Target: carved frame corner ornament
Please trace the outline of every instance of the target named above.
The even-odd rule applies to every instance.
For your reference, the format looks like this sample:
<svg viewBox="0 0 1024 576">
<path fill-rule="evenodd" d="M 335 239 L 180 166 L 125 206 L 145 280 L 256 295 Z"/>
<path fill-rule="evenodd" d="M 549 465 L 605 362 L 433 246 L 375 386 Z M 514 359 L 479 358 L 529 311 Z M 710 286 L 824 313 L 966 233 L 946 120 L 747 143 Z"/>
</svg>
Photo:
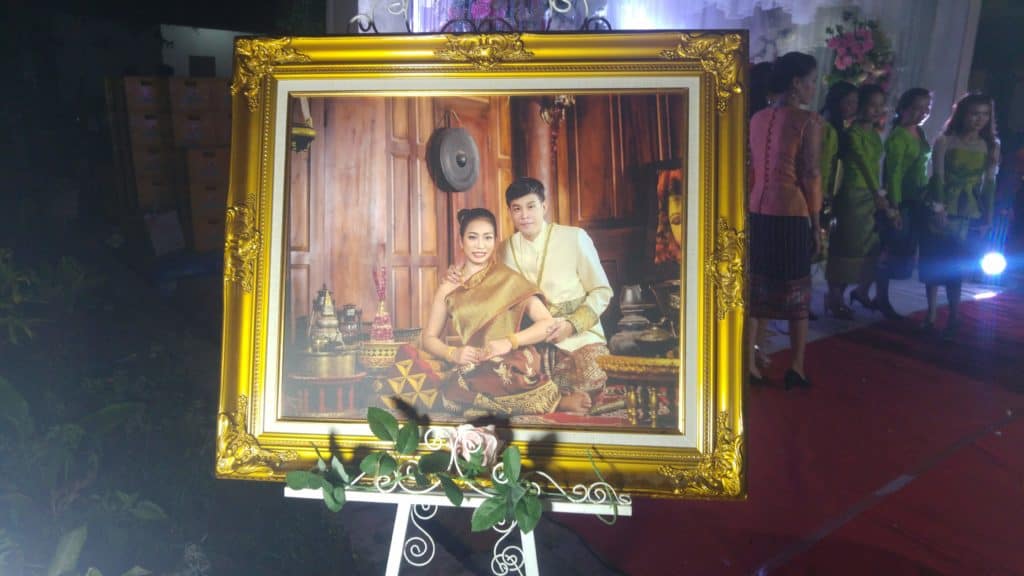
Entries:
<svg viewBox="0 0 1024 576">
<path fill-rule="evenodd" d="M 746 233 L 731 227 L 725 218 L 719 218 L 715 247 L 710 259 L 706 260 L 705 269 L 715 287 L 717 315 L 718 320 L 723 320 L 731 310 L 743 310 L 744 304 L 745 255 L 747 242 Z"/>
<path fill-rule="evenodd" d="M 696 497 L 739 497 L 742 493 L 743 485 L 744 443 L 742 435 L 737 435 L 730 424 L 728 412 L 724 411 L 718 414 L 716 421 L 716 439 L 714 451 L 701 456 L 695 468 L 690 469 L 668 465 L 661 466 L 658 471 L 674 484 L 676 493 Z"/>
<path fill-rule="evenodd" d="M 234 77 L 230 89 L 233 96 L 242 93 L 246 96 L 249 110 L 254 113 L 259 107 L 261 86 L 264 79 L 273 72 L 275 66 L 282 64 L 308 62 L 312 61 L 310 57 L 297 51 L 289 46 L 291 38 L 245 38 L 237 40 L 235 49 L 238 56 Z"/>
<path fill-rule="evenodd" d="M 281 469 L 285 463 L 297 460 L 298 454 L 291 450 L 279 452 L 263 449 L 256 438 L 247 431 L 246 422 L 248 399 L 245 395 L 239 395 L 235 412 L 219 413 L 219 434 L 217 440 L 216 471 L 220 475 L 251 475 L 270 476 Z"/>
<path fill-rule="evenodd" d="M 526 49 L 525 45 L 518 33 L 504 34 L 454 35 L 447 35 L 445 46 L 436 50 L 434 55 L 443 60 L 453 62 L 466 62 L 481 70 L 489 70 L 508 62 L 515 62 L 529 60 L 534 57 L 534 53 Z"/>
<path fill-rule="evenodd" d="M 741 94 L 743 90 L 740 81 L 741 60 L 739 52 L 742 46 L 742 36 L 734 33 L 726 34 L 704 33 L 681 33 L 680 43 L 673 49 L 664 50 L 659 54 L 664 58 L 670 60 L 694 60 L 699 61 L 704 71 L 711 74 L 715 82 L 716 107 L 721 114 L 728 110 L 730 96 Z"/>
<path fill-rule="evenodd" d="M 255 215 L 250 207 L 243 204 L 233 206 L 228 209 L 226 217 L 225 262 L 224 276 L 226 281 L 240 286 L 244 292 L 253 292 L 255 273 L 255 265 L 261 249 L 261 235 L 257 228 Z"/>
</svg>

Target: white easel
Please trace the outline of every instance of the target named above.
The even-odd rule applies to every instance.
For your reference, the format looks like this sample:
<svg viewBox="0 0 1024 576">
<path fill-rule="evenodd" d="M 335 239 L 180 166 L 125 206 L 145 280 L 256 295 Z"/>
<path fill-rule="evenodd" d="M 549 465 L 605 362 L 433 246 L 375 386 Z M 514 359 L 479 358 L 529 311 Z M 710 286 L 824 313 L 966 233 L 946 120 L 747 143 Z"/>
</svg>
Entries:
<svg viewBox="0 0 1024 576">
<path fill-rule="evenodd" d="M 346 502 L 368 502 L 397 505 L 385 576 L 398 576 L 403 560 L 413 566 L 420 567 L 426 566 L 433 560 L 435 553 L 435 542 L 417 521 L 432 518 L 439 507 L 455 507 L 443 493 L 414 494 L 398 492 L 346 491 Z M 500 535 L 492 550 L 491 570 L 495 575 L 522 574 L 529 576 L 539 576 L 534 533 L 520 533 L 521 546 L 503 542 L 517 526 L 514 522 L 510 525 L 503 523 L 494 528 Z M 631 516 L 632 505 L 619 503 L 615 506 L 609 503 L 575 502 L 559 499 L 547 499 L 542 501 L 546 512 L 611 516 Z M 322 491 L 313 489 L 295 490 L 285 487 L 285 497 L 322 500 Z M 482 496 L 466 494 L 460 508 L 476 508 L 487 499 Z M 407 538 L 407 530 L 410 520 L 421 535 L 414 535 Z"/>
</svg>

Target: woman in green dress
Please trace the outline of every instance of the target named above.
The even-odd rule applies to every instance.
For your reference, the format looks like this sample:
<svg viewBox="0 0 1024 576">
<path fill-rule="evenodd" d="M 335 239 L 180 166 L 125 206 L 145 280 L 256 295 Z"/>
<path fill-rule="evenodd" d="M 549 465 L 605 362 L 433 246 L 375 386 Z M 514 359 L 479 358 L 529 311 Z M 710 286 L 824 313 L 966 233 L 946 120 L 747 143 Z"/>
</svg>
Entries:
<svg viewBox="0 0 1024 576">
<path fill-rule="evenodd" d="M 876 289 L 875 307 L 889 319 L 897 319 L 901 316 L 894 310 L 889 297 L 889 283 L 891 279 L 906 279 L 912 275 L 919 232 L 917 224 L 921 204 L 928 181 L 927 170 L 932 150 L 920 126 L 929 118 L 932 102 L 931 92 L 923 88 L 913 88 L 903 93 L 898 101 L 892 129 L 885 143 L 885 156 L 883 176 L 887 200 L 892 207 L 899 210 L 899 218 L 894 225 L 880 225 L 882 252 Z"/>
<path fill-rule="evenodd" d="M 990 97 L 979 94 L 969 94 L 957 102 L 941 136 L 935 141 L 933 174 L 925 201 L 928 222 L 921 241 L 920 279 L 926 284 L 928 307 L 924 328 L 929 331 L 935 327 L 937 291 L 940 284 L 945 286 L 950 309 L 944 335 L 948 340 L 954 337 L 959 325 L 959 307 L 963 277 L 977 261 L 970 247 L 969 237 L 983 235 L 992 225 L 996 178 L 999 161 L 999 146 L 994 119 L 994 106 Z"/>
<path fill-rule="evenodd" d="M 834 223 L 832 204 L 835 196 L 837 180 L 841 170 L 840 157 L 840 144 L 845 142 L 845 133 L 857 116 L 858 108 L 858 89 L 854 84 L 844 81 L 840 81 L 831 85 L 827 93 L 825 103 L 820 112 L 825 121 L 822 133 L 822 148 L 820 157 L 823 199 L 823 206 L 820 219 L 826 234 L 830 236 Z M 852 319 L 852 313 L 848 307 L 843 304 L 840 297 L 838 304 L 830 309 L 826 301 L 825 307 L 827 312 L 831 312 L 837 318 Z M 820 256 L 827 260 L 827 255 L 824 251 Z"/>
<path fill-rule="evenodd" d="M 840 142 L 844 136 L 847 129 L 857 116 L 858 108 L 858 90 L 854 84 L 844 81 L 840 81 L 831 85 L 826 96 L 826 101 L 820 112 L 823 118 L 827 122 L 824 126 L 822 136 L 822 150 L 820 158 L 824 201 L 826 211 L 830 211 L 830 205 L 834 195 L 840 155 Z M 828 218 L 821 221 L 827 225 Z"/>
<path fill-rule="evenodd" d="M 875 127 L 885 113 L 885 95 L 881 87 L 871 84 L 861 85 L 858 93 L 859 107 L 857 121 L 847 130 L 842 155 L 843 168 L 840 186 L 833 203 L 833 212 L 836 224 L 830 238 L 826 277 L 830 287 L 825 302 L 826 312 L 836 317 L 850 317 L 850 309 L 843 306 L 843 295 L 848 284 L 856 284 L 856 288 L 850 293 L 850 304 L 855 300 L 868 309 L 874 309 L 868 293 L 876 275 L 876 267 L 880 244 L 875 214 L 882 210 L 887 218 L 899 217 L 890 209 L 880 185 L 880 171 L 883 148 L 882 139 Z"/>
</svg>

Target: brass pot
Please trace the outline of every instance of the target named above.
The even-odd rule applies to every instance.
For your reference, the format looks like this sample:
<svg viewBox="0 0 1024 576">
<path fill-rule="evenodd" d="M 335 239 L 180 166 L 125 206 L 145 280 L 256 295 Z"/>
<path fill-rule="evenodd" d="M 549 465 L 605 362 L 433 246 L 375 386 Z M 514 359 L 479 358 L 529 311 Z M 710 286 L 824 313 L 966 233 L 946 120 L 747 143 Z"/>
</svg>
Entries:
<svg viewBox="0 0 1024 576">
<path fill-rule="evenodd" d="M 339 350 L 323 352 L 302 352 L 298 354 L 298 372 L 302 374 L 322 378 L 342 378 L 352 376 L 357 373 L 357 349 Z"/>
<path fill-rule="evenodd" d="M 658 326 L 652 326 L 635 338 L 635 342 L 642 355 L 659 357 L 663 356 L 670 350 L 678 346 L 679 340 L 670 332 Z"/>
</svg>

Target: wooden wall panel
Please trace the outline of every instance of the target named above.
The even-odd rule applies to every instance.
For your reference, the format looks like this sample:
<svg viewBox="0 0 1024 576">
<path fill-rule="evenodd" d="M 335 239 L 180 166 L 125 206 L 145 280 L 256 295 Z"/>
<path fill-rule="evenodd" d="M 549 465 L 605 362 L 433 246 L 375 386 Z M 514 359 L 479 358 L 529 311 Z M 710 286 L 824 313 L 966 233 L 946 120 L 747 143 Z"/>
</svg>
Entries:
<svg viewBox="0 0 1024 576">
<path fill-rule="evenodd" d="M 620 183 L 619 192 L 616 196 L 616 220 L 638 223 L 638 218 L 642 213 L 638 210 L 643 202 L 640 197 L 644 192 L 636 189 L 635 170 L 640 167 L 656 161 L 661 158 L 660 153 L 661 144 L 660 137 L 662 124 L 659 120 L 659 96 L 654 94 L 623 95 L 618 98 L 621 144 L 619 148 L 618 179 Z"/>
<path fill-rule="evenodd" d="M 568 115 L 567 127 L 572 134 L 573 151 L 570 155 L 571 184 L 570 189 L 571 203 L 570 220 L 573 225 L 585 227 L 613 219 L 615 215 L 614 196 L 616 188 L 616 152 L 614 112 L 612 97 L 605 95 L 578 95 L 575 104 Z"/>
<path fill-rule="evenodd" d="M 370 97 L 326 98 L 326 127 L 323 145 L 325 150 L 323 193 L 329 206 L 325 212 L 325 247 L 331 261 L 329 286 L 333 288 L 338 304 L 353 303 L 362 307 L 365 317 L 371 318 L 377 306 L 371 273 L 379 258 L 379 248 L 387 246 L 389 231 L 389 196 L 386 190 L 388 178 L 387 146 L 385 136 L 385 99 Z"/>
<path fill-rule="evenodd" d="M 436 290 L 440 283 L 440 276 L 443 271 L 436 267 L 419 267 L 418 290 L 414 296 L 413 300 L 414 310 L 419 310 L 418 326 L 425 327 L 429 318 L 429 313 Z"/>
<path fill-rule="evenodd" d="M 411 326 L 411 320 L 420 316 L 414 313 L 413 302 L 414 287 L 410 273 L 410 266 L 393 265 L 391 269 L 394 289 L 394 304 L 392 308 L 392 321 L 395 327 L 403 328 Z"/>
<path fill-rule="evenodd" d="M 294 251 L 308 252 L 310 248 L 310 196 L 309 185 L 310 155 L 308 151 L 302 152 L 288 151 L 288 169 L 290 177 L 289 226 L 289 248 Z"/>
<path fill-rule="evenodd" d="M 319 182 L 318 170 L 322 167 L 323 151 L 312 147 L 303 152 L 288 152 L 287 165 L 288 198 L 286 220 L 288 244 L 287 277 L 290 283 L 285 292 L 285 340 L 291 344 L 304 338 L 312 299 L 325 278 L 323 269 L 324 255 L 319 245 L 318 236 L 322 231 L 322 224 L 317 217 L 322 210 L 323 197 L 313 193 L 315 182 Z M 323 105 L 313 104 L 310 110 L 314 120 L 314 125 L 323 124 Z M 290 113 L 298 120 L 299 115 L 297 103 L 292 101 Z"/>
<path fill-rule="evenodd" d="M 390 155 L 390 187 L 392 202 L 393 217 L 392 222 L 392 236 L 391 253 L 395 255 L 408 256 L 412 253 L 411 234 L 411 227 L 414 217 L 410 214 L 411 210 L 417 210 L 419 206 L 413 205 L 411 195 L 416 191 L 410 189 L 410 181 L 408 172 L 410 161 L 408 157 L 392 151 Z"/>
<path fill-rule="evenodd" d="M 300 264 L 292 263 L 289 268 L 287 277 L 288 281 L 287 295 L 288 309 L 285 316 L 290 320 L 286 325 L 289 331 L 285 339 L 290 343 L 301 342 L 305 338 L 309 320 L 309 311 L 310 293 L 316 293 L 310 287 L 311 266 L 307 264 Z"/>
</svg>

